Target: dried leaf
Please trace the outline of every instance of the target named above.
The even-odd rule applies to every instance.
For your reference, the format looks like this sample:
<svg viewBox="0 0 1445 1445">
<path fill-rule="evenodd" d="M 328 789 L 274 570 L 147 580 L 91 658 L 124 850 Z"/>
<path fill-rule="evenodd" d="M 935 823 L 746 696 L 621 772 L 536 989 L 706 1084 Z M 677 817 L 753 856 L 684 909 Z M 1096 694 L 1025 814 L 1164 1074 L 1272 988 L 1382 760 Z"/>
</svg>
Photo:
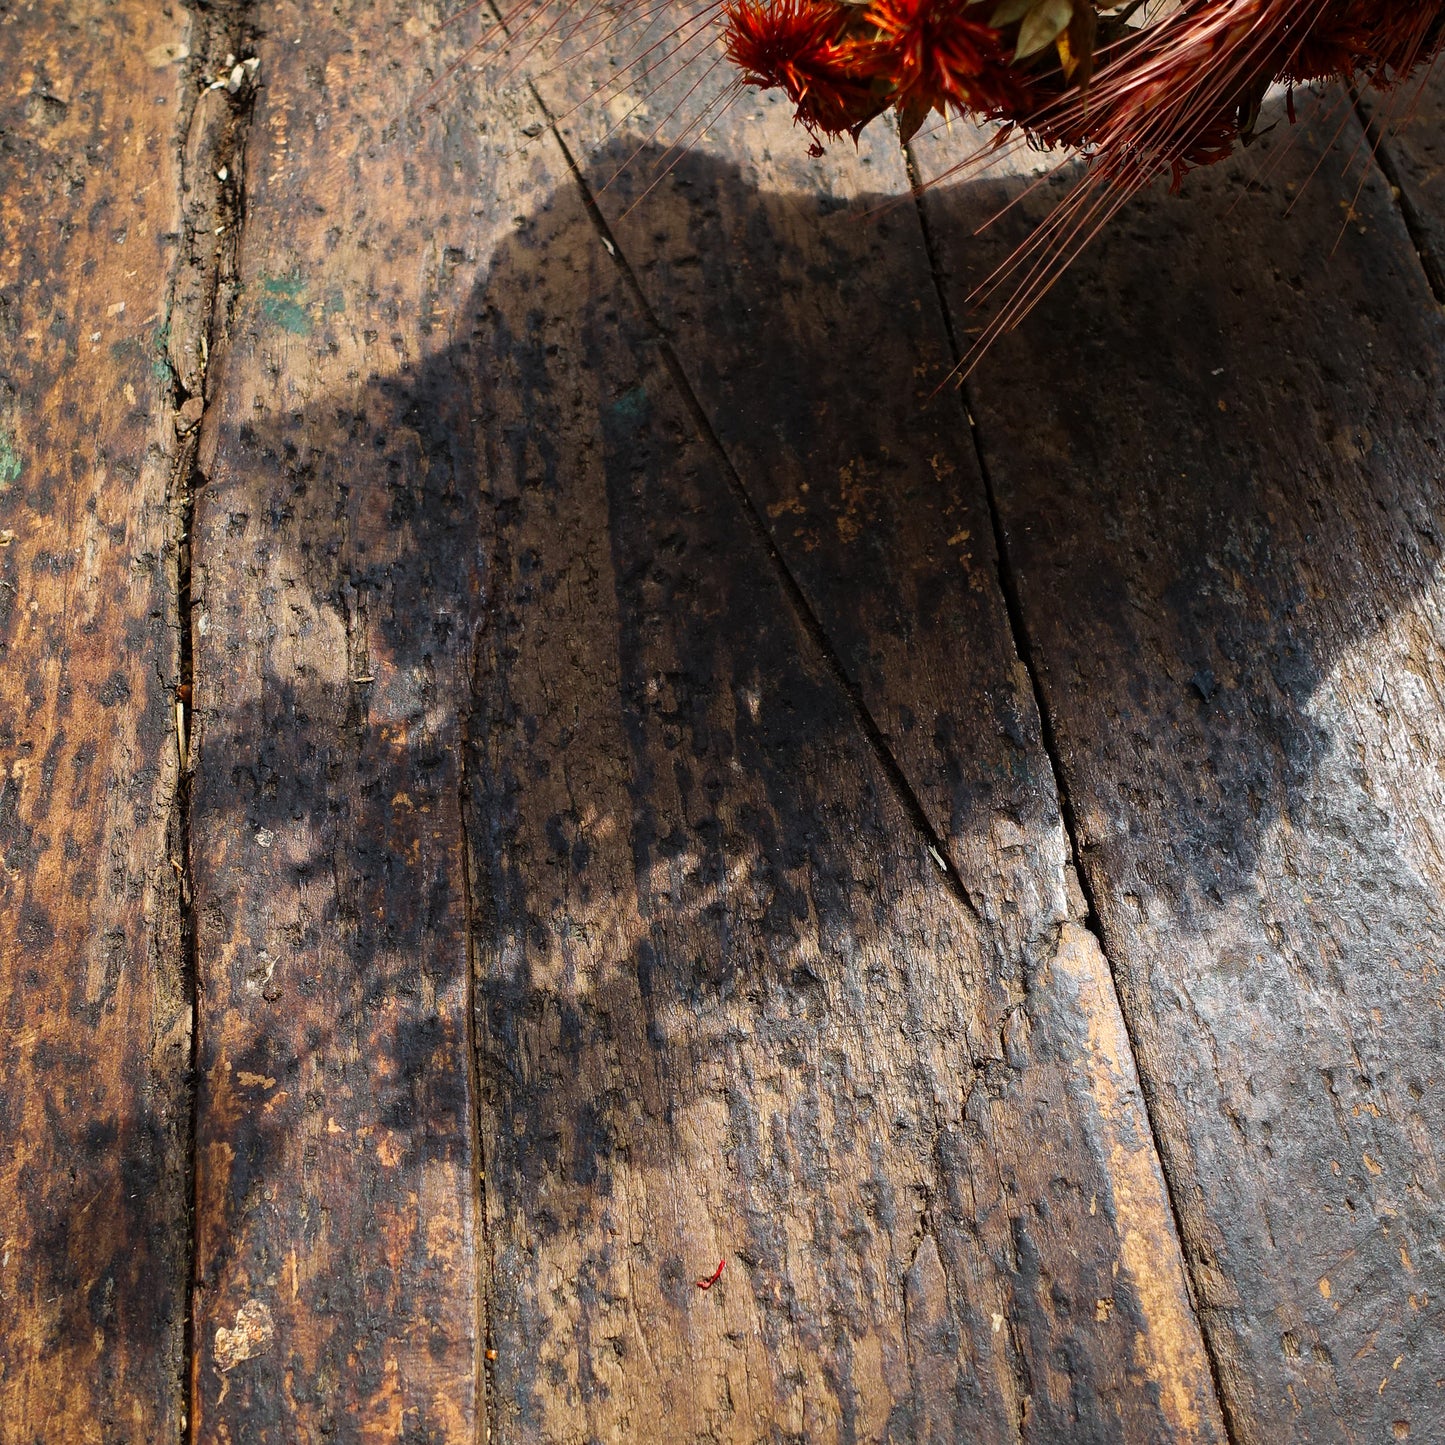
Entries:
<svg viewBox="0 0 1445 1445">
<path fill-rule="evenodd" d="M 897 109 L 900 143 L 906 145 L 918 131 L 932 108 L 928 101 L 914 96 Z"/>
<path fill-rule="evenodd" d="M 1083 90 L 1087 89 L 1093 70 L 1097 32 L 1097 14 L 1092 4 L 1081 3 L 1075 5 L 1070 23 L 1056 41 L 1061 64 L 1066 79 Z"/>
</svg>

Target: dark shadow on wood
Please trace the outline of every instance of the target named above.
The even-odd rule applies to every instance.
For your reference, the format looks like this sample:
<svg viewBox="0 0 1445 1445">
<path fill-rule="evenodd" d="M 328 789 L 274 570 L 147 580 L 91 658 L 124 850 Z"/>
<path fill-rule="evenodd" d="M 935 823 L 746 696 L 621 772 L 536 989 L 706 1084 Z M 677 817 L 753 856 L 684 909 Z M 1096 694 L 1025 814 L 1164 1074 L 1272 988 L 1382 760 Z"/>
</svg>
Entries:
<svg viewBox="0 0 1445 1445">
<path fill-rule="evenodd" d="M 1439 796 L 1440 586 L 1445 328 L 1383 178 L 1370 164 L 1343 97 L 1317 102 L 1234 164 L 1190 177 L 1183 200 L 1145 197 L 1119 218 L 1020 330 L 997 345 L 972 381 L 972 397 L 1082 849 L 1152 1106 L 1226 1395 L 1245 1438 L 1334 1438 L 1340 1420 L 1381 1436 L 1438 1431 L 1442 1419 L 1433 1370 L 1406 1364 L 1429 1353 L 1444 1275 L 1432 1262 L 1429 1308 L 1412 1260 L 1438 1232 L 1443 1190 L 1438 1159 L 1442 888 Z M 929 198 L 954 305 L 1059 195 L 1047 185 L 992 235 L 970 243 L 971 227 L 1012 193 L 987 186 Z"/>
<path fill-rule="evenodd" d="M 461 879 L 422 872 L 389 845 L 398 809 L 426 810 L 447 741 L 426 723 L 439 698 L 433 656 L 470 636 L 475 667 L 464 732 L 487 1177 L 496 1217 L 489 1264 L 499 1418 L 511 1429 L 538 1428 L 549 1388 L 606 1395 L 600 1361 L 625 1372 L 634 1341 L 603 1329 L 611 1259 L 577 1264 L 578 1336 L 558 1341 L 539 1301 L 535 1248 L 608 1210 L 616 1170 L 691 1170 L 678 1123 L 699 1101 L 723 1101 L 731 1156 L 709 1161 L 745 1199 L 736 1255 L 776 1295 L 760 1304 L 769 1349 L 801 1328 L 861 1337 L 913 1277 L 851 1279 L 848 1240 L 927 1221 L 957 1291 L 911 1368 L 915 1394 L 892 1407 L 887 1439 L 1004 1439 L 999 1357 L 975 1349 L 999 1330 L 963 1288 L 971 1250 L 1018 1283 L 1004 1342 L 1031 1404 L 1030 1439 L 1115 1440 L 1128 1404 L 1102 1399 L 1087 1342 L 1095 1296 L 1062 1310 L 1080 1333 L 1062 1338 L 1035 1300 L 1048 1291 L 1026 1217 L 994 1230 L 978 1166 L 991 1147 L 986 1103 L 1019 1086 L 1004 1037 L 1033 980 L 930 971 L 925 958 L 997 957 L 947 899 L 871 766 L 848 704 L 807 645 L 707 446 L 698 443 L 578 197 L 566 192 L 500 246 L 473 300 L 471 337 L 317 415 L 235 439 L 272 479 L 263 505 L 305 542 L 289 563 L 316 599 L 385 654 L 387 685 L 274 677 L 262 710 L 207 716 L 197 813 L 242 835 L 326 839 L 313 854 L 277 859 L 278 894 L 344 858 L 343 905 L 296 932 L 296 955 L 339 938 L 351 975 L 300 982 L 335 997 L 335 1031 L 364 1042 L 385 999 L 455 988 L 461 959 L 425 957 L 426 921 L 457 904 Z M 1067 366 L 1117 374 L 1116 416 L 1082 415 L 1056 429 L 1078 444 L 1058 490 L 1036 484 L 1009 528 L 1066 531 L 1091 514 L 1090 566 L 1053 576 L 1057 607 L 1115 646 L 1086 680 L 1125 739 L 1171 736 L 1196 759 L 1197 787 L 1147 804 L 1171 812 L 1178 845 L 1157 861 L 1175 895 L 1215 906 L 1256 888 L 1261 836 L 1280 822 L 1314 827 L 1311 784 L 1336 747 L 1310 702 L 1341 650 L 1366 643 L 1438 561 L 1441 537 L 1416 482 L 1437 449 L 1432 355 L 1359 434 L 1360 356 L 1320 360 L 1294 414 L 1270 422 L 1275 457 L 1296 425 L 1339 430 L 1358 455 L 1351 467 L 1286 478 L 1290 516 L 1263 505 L 1252 442 L 1214 424 L 1216 398 L 1194 394 L 1201 361 L 1226 369 L 1235 393 L 1280 368 L 1284 347 L 1221 341 L 1209 297 L 1168 267 L 1147 267 L 1109 303 L 1192 353 L 1176 374 L 1159 346 L 1145 375 L 1090 345 L 1089 294 L 1068 290 L 1070 350 L 1033 372 L 1056 336 L 1044 318 L 1008 356 L 1020 407 L 1070 413 Z M 719 214 L 767 216 L 810 201 L 753 193 L 734 167 L 689 153 L 644 203 L 649 224 L 691 240 L 689 261 L 661 263 L 645 280 L 673 297 L 670 327 L 747 327 L 756 361 L 745 373 L 695 379 L 722 446 L 765 435 L 802 459 L 829 448 L 827 399 L 845 409 L 862 358 L 768 314 L 741 314 L 730 286 L 740 238 L 713 226 Z M 824 1048 L 832 1014 L 866 1018 L 875 987 L 903 1040 L 942 1033 L 962 1078 L 960 1111 L 938 1128 L 926 1051 L 908 1053 L 896 1139 L 937 1191 L 917 1204 L 893 1196 L 886 1160 L 866 1183 L 858 1218 L 818 1218 L 817 1259 L 839 1253 L 842 1284 L 815 1317 L 790 1294 L 789 1195 L 826 1186 L 829 1132 L 856 1133 L 846 1051 Z M 463 1094 L 456 1039 L 418 1026 L 381 1048 L 375 1113 L 419 1163 L 453 1146 Z M 1186 558 L 1155 599 L 1181 649 L 1169 679 L 1130 675 L 1127 569 L 1142 551 Z M 806 1058 L 820 1083 L 766 1115 L 718 1075 L 723 1060 L 756 1068 L 771 1053 L 788 1073 Z M 270 1127 L 262 1110 L 230 1122 L 232 1210 L 243 1214 L 270 1171 Z M 1400 1003 L 1378 980 L 1386 945 L 1312 976 L 1368 1008 Z M 807 509 L 839 510 L 836 476 L 824 474 L 798 511 L 769 518 L 789 549 L 831 545 Z M 345 517 L 380 508 L 405 546 L 374 569 L 345 544 Z M 1097 427 L 1137 433 L 1141 471 L 1100 484 L 1087 449 Z M 660 1254 L 661 1296 L 680 1316 L 696 1306 L 701 1259 Z M 1070 1218 L 1087 1272 L 1091 1198 L 1107 1181 L 1060 1178 L 1054 1209 Z M 877 648 L 943 585 L 937 576 L 899 576 L 897 611 L 878 618 Z M 861 1432 L 868 1388 L 840 1346 L 832 1390 L 850 1431 Z M 1027 729 L 1003 715 L 966 719 L 936 743 L 945 756 L 967 757 L 971 725 L 995 740 Z M 303 1061 L 273 1053 L 264 1041 L 230 1067 L 291 1085 Z M 330 765 L 338 728 L 365 742 L 365 766 L 339 786 Z M 1439 1056 L 1440 1026 L 1423 1010 L 1397 1021 L 1422 1059 Z M 330 1309 L 356 1313 L 389 1281 L 337 1278 Z M 935 224 L 972 228 L 980 197 L 939 192 Z M 1122 1337 L 1143 1326 L 1138 1301 L 1101 1280 Z M 1316 598 L 1306 581 L 1327 557 L 1353 592 Z M 1262 1254 L 1233 1262 L 1243 1300 L 1273 1265 Z M 872 469 L 870 516 L 889 515 L 889 457 Z M 1031 820 L 1048 804 L 1022 764 L 1018 811 Z M 1409 522 L 1378 547 L 1360 506 Z M 1186 422 L 1162 438 L 1149 430 L 1161 394 Z M 1056 1393 L 1043 1381 L 1049 1352 L 1062 1352 L 1071 1388 Z M 934 1394 L 922 1357 L 963 1362 Z M 1440 904 L 1400 886 L 1413 926 Z M 967 830 L 981 801 L 959 796 L 951 822 Z M 335 1369 L 382 1369 L 361 1346 Z M 1261 309 L 1287 330 L 1272 277 Z M 1284 1152 L 1278 1189 L 1310 1161 Z M 1221 591 L 1221 555 L 1249 585 Z M 1142 1382 L 1138 1420 L 1149 1419 L 1158 1386 Z M 1090 767 L 1090 740 L 1073 737 L 1073 766 Z M 254 963 L 258 996 L 271 999 L 265 961 Z M 568 1349 L 582 1358 L 574 1379 L 556 1361 Z M 1137 239 L 1127 215 L 1109 245 Z M 1423 1220 L 1436 1197 L 1400 1206 Z M 357 646 L 350 671 L 375 665 Z"/>
</svg>

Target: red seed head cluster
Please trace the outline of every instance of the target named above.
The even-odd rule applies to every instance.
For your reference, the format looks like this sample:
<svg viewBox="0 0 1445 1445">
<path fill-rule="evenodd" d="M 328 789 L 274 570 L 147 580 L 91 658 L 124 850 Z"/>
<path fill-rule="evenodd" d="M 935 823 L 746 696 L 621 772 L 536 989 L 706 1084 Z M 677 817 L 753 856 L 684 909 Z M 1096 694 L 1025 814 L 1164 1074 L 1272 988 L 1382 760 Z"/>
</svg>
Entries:
<svg viewBox="0 0 1445 1445">
<path fill-rule="evenodd" d="M 891 107 L 913 128 L 930 110 L 964 112 L 1001 119 L 1032 108 L 1029 74 L 1013 64 L 1013 48 L 999 28 L 986 22 L 981 6 L 954 0 L 758 0 L 727 0 L 725 7 L 726 53 L 750 85 L 783 89 L 796 108 L 797 119 L 816 137 L 856 136 L 869 121 Z"/>
<path fill-rule="evenodd" d="M 1106 180 L 1128 191 L 1164 170 L 1178 179 L 1188 168 L 1217 161 L 1250 136 L 1268 86 L 1340 78 L 1384 88 L 1397 83 L 1435 56 L 1445 36 L 1445 0 L 1097 0 L 724 0 L 726 54 L 752 85 L 784 90 L 814 140 L 857 134 L 870 120 L 892 108 L 906 140 L 931 111 L 1009 122 L 1041 143 L 1081 148 Z"/>
</svg>

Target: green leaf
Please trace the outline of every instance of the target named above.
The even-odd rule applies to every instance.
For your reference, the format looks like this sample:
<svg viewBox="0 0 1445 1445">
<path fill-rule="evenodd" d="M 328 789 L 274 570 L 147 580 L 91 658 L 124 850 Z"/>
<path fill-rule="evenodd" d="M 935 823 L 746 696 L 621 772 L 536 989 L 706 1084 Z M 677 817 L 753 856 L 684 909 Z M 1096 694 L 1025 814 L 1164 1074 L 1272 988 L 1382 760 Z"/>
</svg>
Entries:
<svg viewBox="0 0 1445 1445">
<path fill-rule="evenodd" d="M 994 28 L 1002 28 L 1023 18 L 1038 0 L 1001 0 L 988 23 Z"/>
<path fill-rule="evenodd" d="M 1025 17 L 1021 26 L 1015 54 L 1015 60 L 1021 60 L 1046 49 L 1066 30 L 1073 16 L 1073 0 L 1038 0 Z"/>
</svg>

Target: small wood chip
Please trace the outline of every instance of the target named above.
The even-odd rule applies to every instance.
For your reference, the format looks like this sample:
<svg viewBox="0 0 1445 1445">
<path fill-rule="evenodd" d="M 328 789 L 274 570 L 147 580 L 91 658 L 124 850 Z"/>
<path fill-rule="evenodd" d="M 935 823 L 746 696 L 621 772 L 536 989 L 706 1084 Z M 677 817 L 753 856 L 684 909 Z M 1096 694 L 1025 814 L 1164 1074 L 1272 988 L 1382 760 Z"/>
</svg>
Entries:
<svg viewBox="0 0 1445 1445">
<path fill-rule="evenodd" d="M 223 1372 L 268 1350 L 276 1337 L 273 1317 L 267 1305 L 258 1299 L 252 1299 L 243 1304 L 238 1311 L 233 1330 L 221 1327 L 216 1330 L 214 1340 L 217 1368 Z"/>
<path fill-rule="evenodd" d="M 178 434 L 185 435 L 198 425 L 204 413 L 204 399 L 199 396 L 192 396 L 185 401 L 178 411 L 175 418 L 175 427 Z"/>
</svg>

